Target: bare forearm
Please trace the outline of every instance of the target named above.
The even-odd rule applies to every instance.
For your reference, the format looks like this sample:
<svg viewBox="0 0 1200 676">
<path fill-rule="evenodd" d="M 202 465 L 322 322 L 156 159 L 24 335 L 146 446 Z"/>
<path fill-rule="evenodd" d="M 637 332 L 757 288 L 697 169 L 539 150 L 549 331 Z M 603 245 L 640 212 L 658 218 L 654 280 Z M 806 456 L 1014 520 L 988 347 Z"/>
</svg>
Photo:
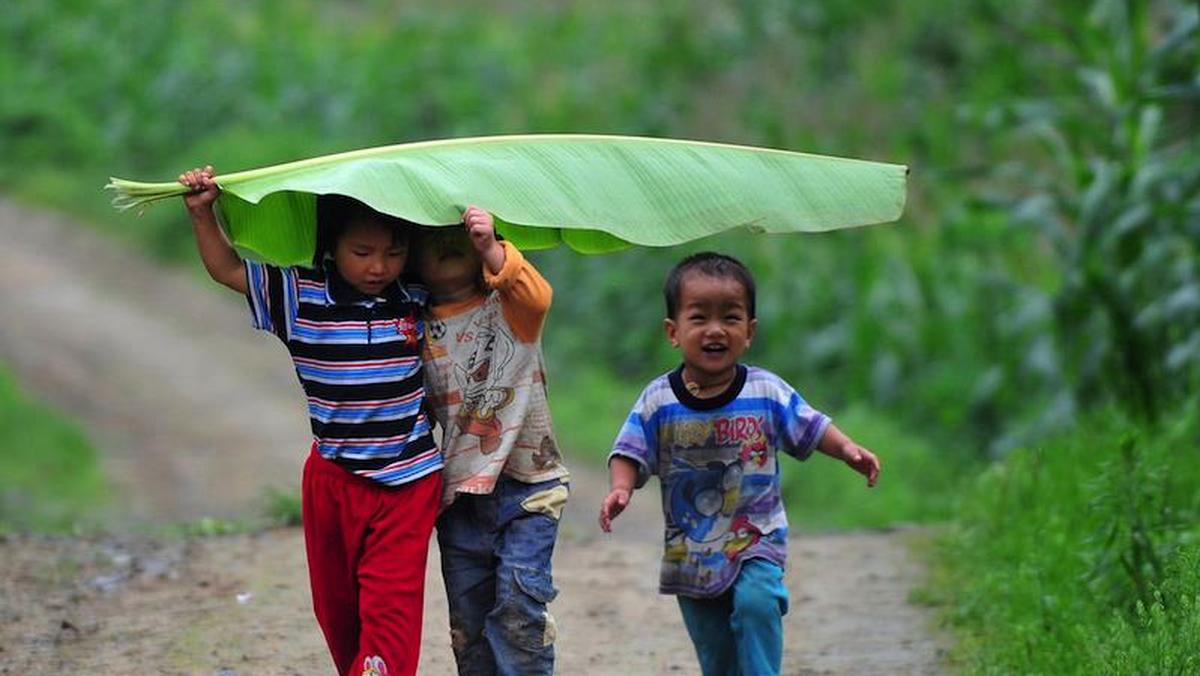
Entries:
<svg viewBox="0 0 1200 676">
<path fill-rule="evenodd" d="M 229 288 L 242 294 L 246 293 L 245 267 L 243 262 L 220 227 L 211 206 L 188 210 L 191 220 L 198 251 L 205 268 L 214 280 Z"/>
<path fill-rule="evenodd" d="M 610 474 L 610 491 L 602 502 L 599 519 L 600 528 L 605 532 L 611 532 L 612 520 L 622 513 L 630 501 L 638 476 L 638 466 L 632 460 L 618 456 L 610 458 L 609 462 Z"/>
<path fill-rule="evenodd" d="M 610 490 L 623 490 L 632 492 L 637 482 L 639 471 L 636 463 L 626 458 L 618 456 L 611 458 L 609 462 L 610 482 Z"/>
<path fill-rule="evenodd" d="M 849 438 L 838 428 L 834 424 L 830 423 L 827 428 L 825 433 L 817 446 L 817 450 L 837 460 L 845 460 L 848 447 L 852 443 Z"/>
<path fill-rule="evenodd" d="M 506 252 L 503 246 L 499 241 L 492 239 L 489 245 L 479 251 L 480 256 L 487 270 L 493 275 L 498 275 L 503 270 L 506 259 Z"/>
<path fill-rule="evenodd" d="M 866 478 L 868 488 L 876 484 L 881 468 L 880 461 L 872 452 L 856 443 L 834 425 L 830 423 L 817 447 L 821 452 L 843 462 Z"/>
</svg>

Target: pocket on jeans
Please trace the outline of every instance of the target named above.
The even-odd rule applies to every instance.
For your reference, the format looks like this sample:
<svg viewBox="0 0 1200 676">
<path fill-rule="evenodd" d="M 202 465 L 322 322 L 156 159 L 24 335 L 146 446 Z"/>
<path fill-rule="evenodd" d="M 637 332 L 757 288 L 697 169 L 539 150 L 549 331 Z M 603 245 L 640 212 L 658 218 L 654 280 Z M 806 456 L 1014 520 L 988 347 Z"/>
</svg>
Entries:
<svg viewBox="0 0 1200 676">
<path fill-rule="evenodd" d="M 514 569 L 514 576 L 519 588 L 539 603 L 548 604 L 556 597 L 558 592 L 553 586 L 551 576 L 543 570 L 519 567 Z"/>
<path fill-rule="evenodd" d="M 553 644 L 556 638 L 556 623 L 545 606 L 557 596 L 557 590 L 553 587 L 551 576 L 546 571 L 530 568 L 514 568 L 513 573 L 519 598 L 510 599 L 501 615 L 501 622 L 512 644 L 529 651 L 537 651 Z"/>
</svg>

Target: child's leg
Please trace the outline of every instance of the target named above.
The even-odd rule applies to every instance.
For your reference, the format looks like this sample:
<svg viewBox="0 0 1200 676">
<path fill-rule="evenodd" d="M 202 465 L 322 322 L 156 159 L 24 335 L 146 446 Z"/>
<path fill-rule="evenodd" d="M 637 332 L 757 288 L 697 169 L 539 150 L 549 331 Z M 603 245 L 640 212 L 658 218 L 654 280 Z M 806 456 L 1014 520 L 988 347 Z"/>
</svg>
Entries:
<svg viewBox="0 0 1200 676">
<path fill-rule="evenodd" d="M 558 480 L 528 484 L 502 478 L 495 488 L 501 528 L 497 549 L 498 562 L 495 579 L 496 604 L 486 620 L 485 633 L 496 659 L 498 673 L 504 675 L 536 676 L 553 674 L 556 627 L 547 605 L 557 594 L 552 582 L 551 562 L 560 516 L 568 495 L 567 486 Z"/>
<path fill-rule="evenodd" d="M 681 596 L 676 597 L 690 638 L 696 651 L 703 676 L 738 676 L 737 647 L 730 629 L 733 606 L 730 593 L 713 598 L 693 598 Z"/>
<path fill-rule="evenodd" d="M 415 673 L 419 654 L 425 571 L 428 543 L 440 498 L 441 474 L 435 474 L 393 490 L 378 487 L 313 454 L 305 465 L 303 519 L 315 614 L 323 631 L 339 674 L 385 673 L 391 676 Z"/>
<path fill-rule="evenodd" d="M 737 647 L 737 660 L 742 674 L 780 674 L 782 655 L 782 618 L 788 610 L 788 594 L 783 582 L 783 571 L 780 566 L 764 559 L 752 558 L 743 563 L 742 568 L 733 586 L 731 624 Z"/>
<path fill-rule="evenodd" d="M 437 530 L 443 578 L 447 594 L 452 646 L 460 676 L 490 676 L 496 673 L 495 660 L 490 646 L 483 635 L 485 617 L 495 605 L 495 573 L 496 511 L 493 496 L 461 494 L 437 520 Z"/>
<path fill-rule="evenodd" d="M 359 598 L 361 629 L 359 648 L 351 673 L 375 676 L 407 676 L 416 674 L 420 655 L 424 593 L 428 548 L 441 498 L 442 478 L 439 472 L 391 490 L 381 491 L 379 507 L 369 524 L 357 573 L 360 591 Z"/>
<path fill-rule="evenodd" d="M 358 651 L 359 641 L 358 585 L 355 573 L 358 567 L 359 544 L 366 525 L 366 519 L 356 521 L 353 517 L 354 511 L 351 506 L 354 501 L 337 475 L 342 469 L 313 453 L 305 463 L 302 487 L 302 517 L 314 613 L 324 635 L 338 673 L 344 675 L 348 673 Z"/>
</svg>

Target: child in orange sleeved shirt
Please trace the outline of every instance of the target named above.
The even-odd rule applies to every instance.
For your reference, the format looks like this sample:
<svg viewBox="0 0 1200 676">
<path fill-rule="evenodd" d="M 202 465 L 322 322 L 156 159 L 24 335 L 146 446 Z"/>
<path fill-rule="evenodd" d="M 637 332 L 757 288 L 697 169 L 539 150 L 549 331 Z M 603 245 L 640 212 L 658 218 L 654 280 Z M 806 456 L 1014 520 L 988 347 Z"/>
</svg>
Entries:
<svg viewBox="0 0 1200 676">
<path fill-rule="evenodd" d="M 427 400 L 441 426 L 440 445 L 445 457 L 443 511 L 437 523 L 443 574 L 448 596 L 452 644 L 460 673 L 553 674 L 555 626 L 546 606 L 556 594 L 549 569 L 559 521 L 568 493 L 568 473 L 555 442 L 547 399 L 540 335 L 552 295 L 549 284 L 512 244 L 497 239 L 491 214 L 472 206 L 463 215 L 464 228 L 427 228 L 417 240 L 417 272 L 430 291 L 425 367 Z"/>
</svg>

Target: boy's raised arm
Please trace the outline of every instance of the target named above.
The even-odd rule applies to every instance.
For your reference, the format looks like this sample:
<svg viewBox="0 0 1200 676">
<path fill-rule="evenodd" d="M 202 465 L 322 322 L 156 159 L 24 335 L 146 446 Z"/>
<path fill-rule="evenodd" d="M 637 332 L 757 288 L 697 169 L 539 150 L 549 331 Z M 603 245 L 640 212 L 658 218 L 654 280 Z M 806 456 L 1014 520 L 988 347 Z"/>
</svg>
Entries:
<svg viewBox="0 0 1200 676">
<path fill-rule="evenodd" d="M 211 166 L 189 170 L 179 176 L 178 181 L 192 190 L 183 197 L 191 220 L 199 254 L 211 278 L 225 286 L 244 295 L 247 291 L 245 265 L 219 225 L 212 207 L 220 192 Z"/>
<path fill-rule="evenodd" d="M 495 237 L 494 220 L 490 213 L 475 206 L 470 206 L 463 216 L 471 240 L 483 263 L 487 285 L 499 291 L 506 318 L 519 339 L 526 342 L 535 342 L 540 335 L 545 316 L 550 307 L 552 292 L 550 285 L 532 265 L 527 262 L 522 253 L 509 243 L 502 243 Z"/>
<path fill-rule="evenodd" d="M 870 451 L 857 444 L 831 423 L 827 428 L 817 447 L 819 451 L 836 459 L 841 460 L 853 469 L 866 477 L 868 487 L 873 487 L 876 483 L 881 467 L 878 458 Z"/>
</svg>

